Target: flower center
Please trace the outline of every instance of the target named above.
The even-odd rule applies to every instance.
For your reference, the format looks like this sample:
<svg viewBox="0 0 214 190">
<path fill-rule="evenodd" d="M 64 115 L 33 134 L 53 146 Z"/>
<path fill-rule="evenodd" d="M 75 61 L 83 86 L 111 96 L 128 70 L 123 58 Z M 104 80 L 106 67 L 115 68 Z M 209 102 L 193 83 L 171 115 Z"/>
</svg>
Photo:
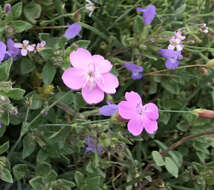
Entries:
<svg viewBox="0 0 214 190">
<path fill-rule="evenodd" d="M 136 108 L 139 115 L 142 115 L 144 110 L 143 111 L 143 106 L 139 103 L 138 102 Z"/>
</svg>

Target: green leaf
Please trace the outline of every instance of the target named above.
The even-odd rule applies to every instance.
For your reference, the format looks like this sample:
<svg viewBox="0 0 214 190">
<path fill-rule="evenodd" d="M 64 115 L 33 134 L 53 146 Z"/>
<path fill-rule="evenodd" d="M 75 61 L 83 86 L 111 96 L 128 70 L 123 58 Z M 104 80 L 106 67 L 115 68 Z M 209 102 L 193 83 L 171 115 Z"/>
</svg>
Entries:
<svg viewBox="0 0 214 190">
<path fill-rule="evenodd" d="M 6 61 L 1 64 L 0 65 L 0 81 L 7 80 L 8 80 L 9 75 L 11 66 L 12 64 L 12 59 L 10 59 Z"/>
<path fill-rule="evenodd" d="M 13 169 L 13 173 L 16 179 L 19 180 L 26 176 L 29 171 L 28 166 L 25 164 L 18 164 L 14 166 Z"/>
<path fill-rule="evenodd" d="M 14 88 L 10 90 L 6 93 L 8 97 L 14 99 L 14 100 L 18 100 L 22 99 L 24 94 L 25 94 L 25 90 L 18 88 Z"/>
<path fill-rule="evenodd" d="M 2 145 L 0 147 L 0 154 L 2 154 L 8 150 L 9 146 L 9 141 L 6 142 Z"/>
<path fill-rule="evenodd" d="M 36 20 L 34 19 L 38 19 L 40 17 L 42 8 L 41 7 L 40 5 L 32 1 L 32 2 L 27 4 L 24 8 L 24 14 L 26 18 L 27 19 L 34 24 L 36 23 Z"/>
<path fill-rule="evenodd" d="M 29 134 L 25 136 L 23 140 L 23 147 L 22 158 L 24 159 L 30 155 L 32 154 L 35 149 L 35 147 L 36 145 L 34 140 L 30 134 Z"/>
<path fill-rule="evenodd" d="M 25 21 L 19 20 L 15 21 L 12 21 L 11 24 L 14 28 L 15 33 L 20 33 L 28 30 L 32 28 L 32 25 L 29 23 Z"/>
<path fill-rule="evenodd" d="M 35 177 L 29 181 L 30 185 L 34 188 L 32 189 L 38 190 L 43 188 L 43 181 L 41 176 L 37 176 Z"/>
<path fill-rule="evenodd" d="M 166 157 L 165 162 L 165 166 L 168 172 L 173 175 L 173 176 L 177 178 L 178 176 L 178 168 L 174 161 L 169 157 Z"/>
<path fill-rule="evenodd" d="M 85 179 L 84 180 L 84 176 L 81 172 L 77 171 L 76 170 L 74 177 L 76 183 L 78 187 L 82 186 L 80 185 L 83 184 Z"/>
<path fill-rule="evenodd" d="M 164 166 L 164 164 L 165 164 L 161 154 L 157 151 L 153 151 L 152 154 L 153 159 L 155 162 L 157 166 Z"/>
<path fill-rule="evenodd" d="M 18 2 L 20 3 L 17 3 L 13 6 L 12 6 L 10 14 L 12 15 L 13 19 L 17 19 L 21 16 L 22 10 L 22 4 L 23 6 L 22 2 Z"/>
<path fill-rule="evenodd" d="M 30 107 L 30 109 L 34 110 L 38 109 L 42 106 L 42 102 L 40 97 L 37 93 L 33 92 L 31 97 L 32 103 Z"/>
<path fill-rule="evenodd" d="M 10 122 L 9 113 L 8 111 L 5 111 L 1 117 L 1 123 L 6 126 L 8 126 Z"/>
<path fill-rule="evenodd" d="M 44 50 L 40 51 L 40 54 L 43 58 L 44 59 L 47 61 L 49 60 L 53 60 L 52 59 L 54 56 L 53 50 L 50 48 L 45 48 Z"/>
<path fill-rule="evenodd" d="M 47 64 L 43 67 L 42 72 L 42 77 L 44 84 L 49 85 L 51 84 L 53 80 L 56 73 L 56 67 L 51 64 Z"/>
<path fill-rule="evenodd" d="M 6 168 L 2 168 L 0 171 L 0 179 L 8 183 L 13 183 L 13 179 L 11 174 L 9 170 Z"/>
<path fill-rule="evenodd" d="M 79 40 L 74 43 L 75 44 L 80 48 L 82 48 L 87 49 L 91 41 L 89 40 Z"/>
<path fill-rule="evenodd" d="M 35 69 L 35 65 L 34 64 L 29 58 L 25 57 L 23 57 L 21 61 L 20 68 L 21 74 L 26 74 L 31 72 Z"/>
</svg>

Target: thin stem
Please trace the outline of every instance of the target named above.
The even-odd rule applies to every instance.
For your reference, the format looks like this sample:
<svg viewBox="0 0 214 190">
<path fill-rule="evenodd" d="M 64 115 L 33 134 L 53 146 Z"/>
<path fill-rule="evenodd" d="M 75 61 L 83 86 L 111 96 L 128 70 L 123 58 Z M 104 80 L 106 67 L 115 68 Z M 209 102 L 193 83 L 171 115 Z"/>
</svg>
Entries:
<svg viewBox="0 0 214 190">
<path fill-rule="evenodd" d="M 180 66 L 173 70 L 183 69 L 185 68 L 200 67 L 208 67 L 205 65 L 197 64 L 199 65 L 190 65 Z M 170 71 L 169 69 L 165 69 L 161 70 L 152 72 L 145 73 L 144 76 L 156 74 L 158 73 Z"/>
<path fill-rule="evenodd" d="M 192 111 L 176 110 L 161 110 L 159 109 L 160 112 L 170 112 L 174 113 L 172 112 L 177 113 L 192 113 Z"/>
</svg>

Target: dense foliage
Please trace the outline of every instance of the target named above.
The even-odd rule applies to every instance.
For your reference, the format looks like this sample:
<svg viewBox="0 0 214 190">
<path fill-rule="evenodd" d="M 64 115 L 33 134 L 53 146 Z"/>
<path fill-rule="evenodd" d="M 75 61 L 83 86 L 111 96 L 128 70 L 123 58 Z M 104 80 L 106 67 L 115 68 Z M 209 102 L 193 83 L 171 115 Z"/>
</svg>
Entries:
<svg viewBox="0 0 214 190">
<path fill-rule="evenodd" d="M 214 10 L 214 0 L 90 0 L 1 0 L 0 5 L 0 157 L 0 190 L 111 190 L 157 189 L 168 190 L 214 190 L 214 127 L 212 111 L 214 107 L 214 65 L 213 61 L 214 51 L 214 32 L 213 28 Z M 75 57 L 80 50 L 105 57 L 103 63 L 108 64 L 111 71 L 101 72 L 105 67 L 99 68 L 99 72 L 89 70 L 87 81 L 92 90 L 97 84 L 105 96 L 104 100 L 100 97 L 84 93 L 85 84 L 81 74 L 76 80 L 78 86 L 82 81 L 82 86 L 74 89 L 69 75 L 88 61 L 84 56 Z M 137 104 L 137 111 L 135 115 L 127 116 L 122 106 L 126 104 L 130 106 L 136 102 L 127 100 L 128 92 L 140 95 L 143 103 Z M 144 127 L 139 131 L 131 126 L 127 131 L 127 122 L 138 122 L 137 114 L 143 115 L 140 121 Z M 99 79 L 108 75 L 113 82 L 103 86 Z M 181 33 L 180 40 L 176 31 Z M 104 59 L 97 57 L 98 62 Z M 146 108 L 150 114 L 146 115 Z M 149 10 L 144 9 L 150 5 Z M 98 70 L 98 66 L 92 69 Z M 69 74 L 64 76 L 68 70 Z"/>
</svg>

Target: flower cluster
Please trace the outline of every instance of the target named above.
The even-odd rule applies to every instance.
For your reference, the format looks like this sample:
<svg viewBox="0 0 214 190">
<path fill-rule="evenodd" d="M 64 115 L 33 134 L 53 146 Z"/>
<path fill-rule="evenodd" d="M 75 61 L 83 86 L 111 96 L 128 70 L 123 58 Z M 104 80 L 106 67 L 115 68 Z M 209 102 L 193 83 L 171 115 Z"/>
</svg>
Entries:
<svg viewBox="0 0 214 190">
<path fill-rule="evenodd" d="M 20 49 L 21 51 L 21 55 L 23 56 L 27 56 L 28 53 L 32 52 L 36 53 L 34 52 L 39 52 L 44 49 L 44 48 L 46 44 L 46 42 L 45 41 L 41 41 L 43 42 L 36 44 L 38 45 L 34 44 L 29 44 L 29 41 L 27 40 L 25 40 L 21 43 L 16 43 L 15 42 L 14 47 Z"/>
<path fill-rule="evenodd" d="M 160 49 L 159 52 L 164 58 L 166 58 L 165 66 L 169 69 L 173 69 L 177 68 L 179 64 L 178 60 L 182 59 L 183 57 L 181 53 L 182 49 L 183 51 L 184 45 L 180 42 L 185 39 L 185 36 L 182 35 L 181 31 L 176 31 L 178 32 L 175 32 L 173 37 L 169 40 L 170 44 L 169 43 L 168 49 Z"/>
</svg>

